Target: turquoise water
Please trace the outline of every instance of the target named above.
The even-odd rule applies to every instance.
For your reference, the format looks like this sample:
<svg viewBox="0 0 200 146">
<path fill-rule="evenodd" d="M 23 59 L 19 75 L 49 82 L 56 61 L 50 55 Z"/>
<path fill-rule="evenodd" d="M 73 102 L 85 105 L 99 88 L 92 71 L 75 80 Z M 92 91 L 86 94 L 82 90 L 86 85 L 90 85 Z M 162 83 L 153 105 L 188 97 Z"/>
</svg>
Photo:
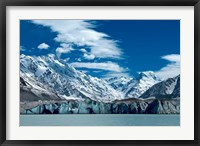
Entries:
<svg viewBox="0 0 200 146">
<path fill-rule="evenodd" d="M 180 126 L 180 115 L 148 115 L 126 114 L 122 115 L 118 114 L 94 115 L 95 114 L 89 115 L 79 115 L 75 114 L 73 115 L 20 115 L 20 126 Z"/>
</svg>

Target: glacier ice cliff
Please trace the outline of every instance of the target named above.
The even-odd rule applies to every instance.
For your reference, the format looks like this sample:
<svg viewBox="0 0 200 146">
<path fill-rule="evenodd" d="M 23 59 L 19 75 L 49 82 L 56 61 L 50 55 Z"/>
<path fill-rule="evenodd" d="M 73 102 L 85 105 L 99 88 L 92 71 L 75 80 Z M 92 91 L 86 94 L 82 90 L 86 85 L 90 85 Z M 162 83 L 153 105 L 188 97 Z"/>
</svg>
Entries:
<svg viewBox="0 0 200 146">
<path fill-rule="evenodd" d="M 135 99 L 119 100 L 107 103 L 95 101 L 89 100 L 91 99 L 87 99 L 83 101 L 74 100 L 49 103 L 39 103 L 34 107 L 27 109 L 26 108 L 22 109 L 21 110 L 21 114 L 179 114 L 180 112 L 180 100 L 178 99 L 147 99 L 143 100 L 139 99 Z M 25 103 L 23 106 L 26 107 Z"/>
</svg>

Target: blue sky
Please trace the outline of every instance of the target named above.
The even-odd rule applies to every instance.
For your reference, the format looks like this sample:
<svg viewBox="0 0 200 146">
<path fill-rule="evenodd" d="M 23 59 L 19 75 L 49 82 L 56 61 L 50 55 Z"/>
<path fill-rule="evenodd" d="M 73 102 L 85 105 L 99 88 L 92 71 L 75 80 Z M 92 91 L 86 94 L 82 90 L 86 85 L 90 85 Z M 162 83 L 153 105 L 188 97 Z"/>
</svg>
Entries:
<svg viewBox="0 0 200 146">
<path fill-rule="evenodd" d="M 20 53 L 27 55 L 34 55 L 38 56 L 43 55 L 53 54 L 60 59 L 64 60 L 75 67 L 75 68 L 93 76 L 102 77 L 122 76 L 137 77 L 138 72 L 147 71 L 154 71 L 159 77 L 164 79 L 170 77 L 177 76 L 180 72 L 180 20 L 95 20 L 91 21 L 87 20 L 20 20 Z"/>
</svg>

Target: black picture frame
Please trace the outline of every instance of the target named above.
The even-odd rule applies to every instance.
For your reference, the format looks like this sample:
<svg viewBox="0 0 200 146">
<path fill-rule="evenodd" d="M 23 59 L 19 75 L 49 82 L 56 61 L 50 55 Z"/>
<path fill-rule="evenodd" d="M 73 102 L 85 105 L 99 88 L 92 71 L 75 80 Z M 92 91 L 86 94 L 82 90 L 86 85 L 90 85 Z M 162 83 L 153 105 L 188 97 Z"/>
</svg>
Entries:
<svg viewBox="0 0 200 146">
<path fill-rule="evenodd" d="M 71 145 L 75 146 L 82 145 L 113 145 L 120 146 L 124 145 L 139 146 L 137 145 L 146 146 L 154 145 L 165 146 L 171 145 L 182 146 L 198 146 L 200 143 L 200 137 L 199 133 L 200 129 L 199 120 L 200 116 L 199 115 L 200 111 L 199 104 L 200 106 L 199 93 L 200 90 L 198 88 L 200 83 L 199 78 L 200 53 L 199 48 L 200 50 L 200 4 L 199 0 L 108 0 L 49 0 L 0 0 L 0 11 L 1 9 L 0 16 L 0 46 L 1 44 L 0 51 L 0 144 L 3 146 L 17 146 L 26 145 L 30 146 L 37 145 L 37 146 L 54 145 L 58 146 L 61 145 Z M 194 91 L 195 95 L 194 100 L 194 126 L 195 124 L 194 133 L 194 140 L 133 140 L 120 140 L 116 141 L 110 140 L 109 141 L 103 140 L 76 140 L 78 141 L 70 140 L 64 140 L 60 141 L 56 140 L 48 141 L 50 140 L 7 140 L 6 137 L 6 7 L 8 6 L 194 6 L 194 51 L 194 75 L 195 79 L 194 86 Z"/>
</svg>

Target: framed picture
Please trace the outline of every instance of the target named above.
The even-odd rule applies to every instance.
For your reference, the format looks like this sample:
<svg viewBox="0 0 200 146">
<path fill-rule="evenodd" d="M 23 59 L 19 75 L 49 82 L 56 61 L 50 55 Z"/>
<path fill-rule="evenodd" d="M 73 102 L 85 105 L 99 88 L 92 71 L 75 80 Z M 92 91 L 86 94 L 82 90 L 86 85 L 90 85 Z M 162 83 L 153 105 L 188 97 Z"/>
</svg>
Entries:
<svg viewBox="0 0 200 146">
<path fill-rule="evenodd" d="M 1 20 L 1 76 L 0 80 L 1 86 L 0 94 L 1 98 L 0 131 L 1 145 L 102 145 L 148 145 L 152 144 L 167 145 L 199 145 L 199 117 L 198 82 L 199 28 L 200 2 L 191 0 L 159 0 L 144 1 L 134 0 L 116 1 L 68 0 L 45 0 L 37 1 L 9 0 L 0 2 L 2 11 Z"/>
</svg>

